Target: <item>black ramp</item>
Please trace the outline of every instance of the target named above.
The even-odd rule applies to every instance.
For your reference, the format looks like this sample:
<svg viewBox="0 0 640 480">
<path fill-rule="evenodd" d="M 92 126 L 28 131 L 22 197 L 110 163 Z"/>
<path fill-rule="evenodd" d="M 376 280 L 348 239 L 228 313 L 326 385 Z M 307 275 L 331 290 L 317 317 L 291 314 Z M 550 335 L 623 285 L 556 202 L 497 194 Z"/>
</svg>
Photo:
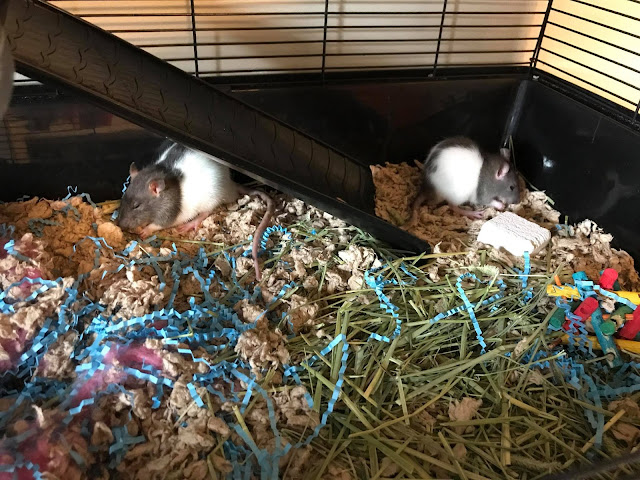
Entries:
<svg viewBox="0 0 640 480">
<path fill-rule="evenodd" d="M 66 12 L 36 0 L 5 0 L 8 4 L 6 31 L 18 71 L 32 78 L 56 85 L 83 96 L 107 110 L 150 130 L 217 157 L 229 166 L 257 180 L 301 199 L 367 231 L 376 237 L 396 247 L 415 252 L 431 251 L 428 244 L 374 216 L 374 188 L 370 171 L 367 167 L 288 125 L 228 95 L 205 82 Z"/>
</svg>

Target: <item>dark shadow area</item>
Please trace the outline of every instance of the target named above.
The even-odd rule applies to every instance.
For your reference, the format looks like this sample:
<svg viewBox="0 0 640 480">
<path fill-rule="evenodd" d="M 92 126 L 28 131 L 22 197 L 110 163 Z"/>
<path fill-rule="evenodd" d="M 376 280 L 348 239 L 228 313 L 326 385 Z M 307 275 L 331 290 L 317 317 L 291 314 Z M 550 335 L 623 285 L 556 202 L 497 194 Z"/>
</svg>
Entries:
<svg viewBox="0 0 640 480">
<path fill-rule="evenodd" d="M 338 85 L 293 87 L 235 88 L 229 91 L 235 96 L 347 154 L 366 165 L 422 159 L 433 145 L 446 136 L 461 134 L 470 136 L 487 149 L 497 149 L 520 80 L 515 76 L 507 79 L 488 78 L 484 79 L 378 82 L 366 82 Z"/>
<path fill-rule="evenodd" d="M 640 259 L 640 215 L 635 211 L 640 202 L 640 164 L 637 159 L 640 148 L 640 135 L 603 114 L 545 86 L 532 81 L 528 89 L 517 130 L 514 136 L 516 160 L 521 171 L 537 188 L 545 190 L 556 203 L 555 208 L 568 216 L 571 223 L 587 218 L 593 220 L 614 236 L 614 246 L 627 250 L 638 263 Z"/>
<path fill-rule="evenodd" d="M 128 173 L 128 166 L 133 161 L 145 163 L 150 160 L 163 139 L 155 134 L 91 105 L 61 94 L 23 92 L 22 88 L 17 88 L 10 108 L 3 120 L 0 132 L 0 168 L 4 185 L 0 197 L 4 201 L 11 201 L 24 195 L 36 195 L 54 199 L 67 195 L 67 186 L 76 187 L 82 192 L 88 192 L 96 202 L 118 197 Z"/>
</svg>

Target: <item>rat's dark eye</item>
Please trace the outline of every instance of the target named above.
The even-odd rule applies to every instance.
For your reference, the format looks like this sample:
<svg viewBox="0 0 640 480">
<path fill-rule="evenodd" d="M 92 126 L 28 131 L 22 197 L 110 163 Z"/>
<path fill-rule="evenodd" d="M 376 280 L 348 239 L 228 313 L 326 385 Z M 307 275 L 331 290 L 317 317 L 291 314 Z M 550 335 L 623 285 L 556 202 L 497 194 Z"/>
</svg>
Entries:
<svg viewBox="0 0 640 480">
<path fill-rule="evenodd" d="M 515 186 L 513 185 L 511 185 L 510 188 L 511 191 L 514 191 L 515 190 Z"/>
<path fill-rule="evenodd" d="M 134 210 L 139 208 L 140 207 L 140 203 L 135 203 L 133 206 L 133 208 Z"/>
</svg>

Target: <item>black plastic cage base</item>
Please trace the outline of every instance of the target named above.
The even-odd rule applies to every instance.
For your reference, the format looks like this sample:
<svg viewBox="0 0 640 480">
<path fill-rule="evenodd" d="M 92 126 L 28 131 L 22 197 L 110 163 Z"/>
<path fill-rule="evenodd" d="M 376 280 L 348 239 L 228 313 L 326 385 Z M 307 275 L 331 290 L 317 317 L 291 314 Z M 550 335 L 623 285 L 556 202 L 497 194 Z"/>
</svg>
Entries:
<svg viewBox="0 0 640 480">
<path fill-rule="evenodd" d="M 12 200 L 24 193 L 54 197 L 64 195 L 63 186 L 73 184 L 103 200 L 118 195 L 131 159 L 147 162 L 165 136 L 213 155 L 237 171 L 299 198 L 366 230 L 383 241 L 409 252 L 429 252 L 429 245 L 374 216 L 374 188 L 369 166 L 376 163 L 410 161 L 423 155 L 438 139 L 451 134 L 468 134 L 487 148 L 496 148 L 511 137 L 514 141 L 516 165 L 535 186 L 546 190 L 558 210 L 566 213 L 572 223 L 589 217 L 615 236 L 615 244 L 640 260 L 640 217 L 635 210 L 640 201 L 640 140 L 639 103 L 627 101 L 634 109 L 627 110 L 535 68 L 552 5 L 550 0 L 530 66 L 499 66 L 482 70 L 438 68 L 397 72 L 325 72 L 324 65 L 320 74 L 284 75 L 269 81 L 251 76 L 206 81 L 198 79 L 79 19 L 43 3 L 30 0 L 5 0 L 8 36 L 20 73 L 58 87 L 137 125 L 109 138 L 95 135 L 93 144 L 60 140 L 55 150 L 47 142 L 30 144 L 35 154 L 49 163 L 2 163 L 3 199 Z M 42 121 L 41 109 L 54 108 L 58 116 L 65 108 L 84 110 L 86 125 L 94 125 L 102 110 L 56 92 L 19 87 L 12 107 L 38 112 L 36 121 Z M 546 478 L 550 480 L 589 479 L 623 464 L 640 471 L 638 453 Z M 640 477 L 637 472 L 625 480 Z"/>
</svg>

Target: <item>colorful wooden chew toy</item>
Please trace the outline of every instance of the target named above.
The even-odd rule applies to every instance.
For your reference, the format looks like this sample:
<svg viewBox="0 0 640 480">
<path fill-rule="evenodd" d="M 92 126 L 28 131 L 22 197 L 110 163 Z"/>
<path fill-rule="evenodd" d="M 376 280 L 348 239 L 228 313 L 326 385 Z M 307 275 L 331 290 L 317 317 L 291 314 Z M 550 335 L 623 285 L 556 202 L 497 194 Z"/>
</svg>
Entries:
<svg viewBox="0 0 640 480">
<path fill-rule="evenodd" d="M 640 308 L 636 308 L 640 303 L 640 293 L 636 292 L 616 290 L 619 286 L 618 281 L 618 273 L 615 269 L 607 268 L 601 272 L 599 281 L 597 285 L 591 282 L 584 271 L 576 272 L 571 276 L 576 285 L 562 285 L 556 274 L 555 283 L 547 286 L 547 294 L 552 297 L 561 297 L 569 300 L 571 316 L 562 308 L 558 308 L 550 318 L 549 325 L 556 329 L 562 328 L 568 332 L 576 323 L 585 324 L 589 321 L 595 335 L 598 346 L 607 356 L 607 361 L 611 367 L 617 367 L 623 364 L 616 344 L 620 342 L 629 342 L 624 344 L 624 350 L 640 353 L 640 342 L 633 341 L 640 332 Z M 603 314 L 598 296 L 611 298 L 618 304 L 616 309 L 610 314 Z M 624 322 L 623 326 L 618 330 L 620 322 Z M 615 339 L 616 329 L 619 339 Z M 563 342 L 568 343 L 563 336 Z"/>
</svg>

